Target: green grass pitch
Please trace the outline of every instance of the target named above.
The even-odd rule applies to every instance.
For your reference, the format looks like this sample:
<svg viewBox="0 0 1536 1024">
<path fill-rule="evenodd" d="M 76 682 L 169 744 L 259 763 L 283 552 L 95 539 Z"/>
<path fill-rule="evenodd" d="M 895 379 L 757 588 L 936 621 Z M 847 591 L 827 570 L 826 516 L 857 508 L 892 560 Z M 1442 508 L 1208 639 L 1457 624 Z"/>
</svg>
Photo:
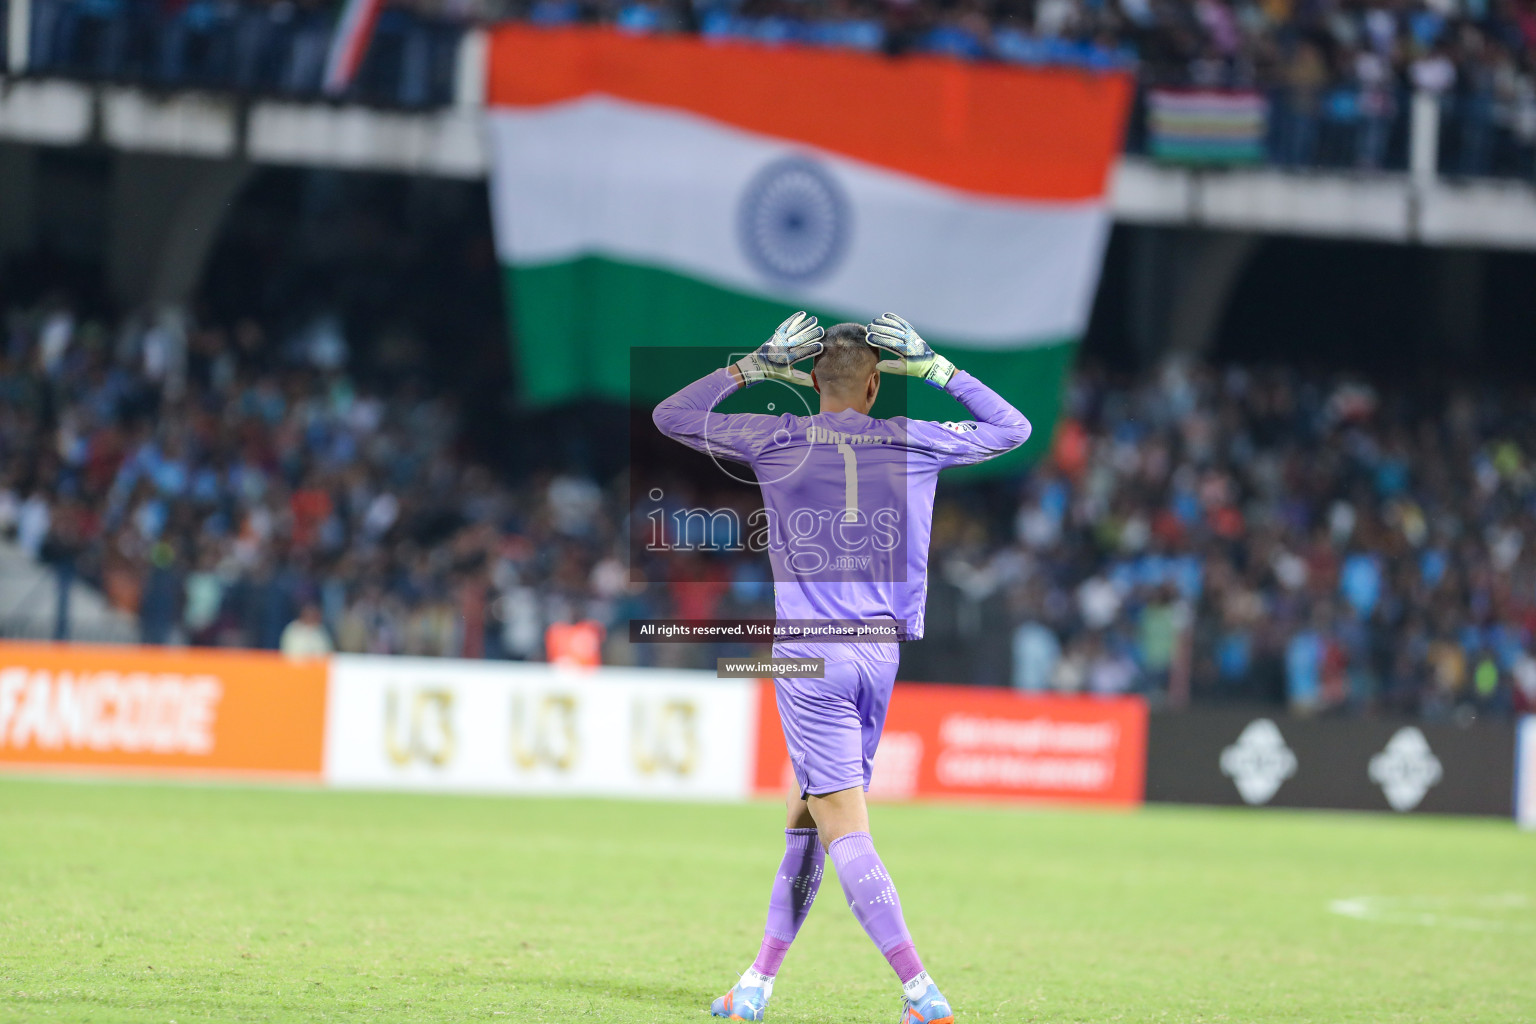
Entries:
<svg viewBox="0 0 1536 1024">
<path fill-rule="evenodd" d="M 770 878 L 781 850 L 781 812 L 771 804 L 721 806 L 429 796 L 182 785 L 108 784 L 0 778 L 0 1022 L 345 1021 L 697 1022 L 756 952 Z M 1130 813 L 881 805 L 872 812 L 878 845 L 900 887 L 907 918 L 926 963 L 965 1021 L 1370 1022 L 1530 1021 L 1536 1018 L 1536 838 L 1499 821 L 1159 808 Z M 769 1018 L 781 1022 L 897 1022 L 900 992 L 830 878 L 780 976 Z M 1330 911 L 1332 901 L 1362 897 L 1354 917 Z"/>
</svg>

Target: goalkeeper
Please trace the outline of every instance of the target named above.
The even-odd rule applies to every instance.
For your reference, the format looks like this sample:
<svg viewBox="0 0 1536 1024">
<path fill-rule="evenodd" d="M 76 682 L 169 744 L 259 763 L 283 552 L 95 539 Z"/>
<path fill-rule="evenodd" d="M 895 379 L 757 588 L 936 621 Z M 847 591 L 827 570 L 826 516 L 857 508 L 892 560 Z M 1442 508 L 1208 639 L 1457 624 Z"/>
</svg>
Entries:
<svg viewBox="0 0 1536 1024">
<path fill-rule="evenodd" d="M 777 620 L 851 620 L 886 623 L 900 640 L 922 638 L 928 551 L 936 477 L 944 467 L 981 462 L 1023 444 L 1032 429 L 1025 417 L 986 386 L 935 352 L 906 321 L 888 312 L 867 325 L 844 323 L 825 331 L 802 312 L 788 318 L 758 350 L 686 387 L 656 408 L 653 420 L 663 433 L 702 452 L 748 464 L 758 478 L 769 522 Z M 892 967 L 904 991 L 903 1024 L 949 1024 L 954 1018 L 948 1002 L 926 972 L 903 919 L 898 892 L 872 841 L 865 796 L 899 661 L 897 642 L 776 642 L 775 657 L 824 659 L 823 678 L 775 678 L 776 702 L 796 782 L 788 802 L 785 854 L 773 883 L 764 937 L 756 959 L 737 985 L 711 1006 L 715 1017 L 762 1020 L 778 970 L 819 889 L 825 858 L 830 855 L 852 912 Z M 870 416 L 884 374 L 914 376 L 956 398 L 976 418 L 945 423 Z M 765 382 L 816 388 L 821 410 L 812 416 L 715 413 L 711 410 L 731 392 Z M 795 365 L 814 358 L 810 374 Z"/>
</svg>

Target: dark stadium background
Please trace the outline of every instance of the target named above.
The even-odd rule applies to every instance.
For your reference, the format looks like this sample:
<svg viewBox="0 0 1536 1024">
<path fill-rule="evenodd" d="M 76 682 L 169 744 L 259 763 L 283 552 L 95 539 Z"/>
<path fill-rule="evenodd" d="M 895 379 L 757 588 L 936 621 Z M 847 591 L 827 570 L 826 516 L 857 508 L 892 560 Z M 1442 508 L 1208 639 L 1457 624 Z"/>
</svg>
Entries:
<svg viewBox="0 0 1536 1024">
<path fill-rule="evenodd" d="M 1173 577 L 1143 578 L 1102 622 L 1079 608 L 1106 571 L 1166 572 L 1120 544 L 1116 530 L 1154 519 L 1166 495 L 1111 485 L 1109 503 L 1036 552 L 1019 531 L 1048 491 L 1074 507 L 1098 485 L 1072 471 L 1067 492 L 1040 435 L 1030 452 L 1038 467 L 947 484 L 940 503 L 930 641 L 908 651 L 905 678 L 1022 686 L 1017 627 L 1039 618 L 1068 660 L 1105 670 L 1060 685 L 1164 695 L 1421 715 L 1506 715 L 1536 699 L 1536 664 L 1520 656 L 1536 620 L 1523 466 L 1530 460 L 1536 253 L 1468 214 L 1464 241 L 1436 242 L 1429 208 L 1444 197 L 1519 204 L 1536 165 L 1536 16 L 1527 0 L 1428 6 L 1033 3 L 804 5 L 569 2 L 383 5 L 359 62 L 334 82 L 324 59 L 338 29 L 338 4 L 134 6 L 34 0 L 8 7 L 7 59 L 20 93 L 78 83 L 97 110 L 77 145 L 0 141 L 11 188 L 0 262 L 14 370 L 24 364 L 46 318 L 64 316 L 91 344 L 133 348 L 156 315 L 144 295 L 154 257 L 124 240 L 134 199 L 199 180 L 190 157 L 142 153 L 112 142 L 117 104 L 223 103 L 237 133 L 277 106 L 446 124 L 483 100 L 485 25 L 614 25 L 623 33 L 859 51 L 901 59 L 999 63 L 1135 78 L 1124 144 L 1126 173 L 1206 193 L 1247 180 L 1293 197 L 1298 224 L 1187 213 L 1181 226 L 1131 212 L 1114 227 L 1067 403 L 1072 437 L 1158 447 L 1184 428 L 1168 424 L 1167 365 L 1191 368 L 1196 409 L 1231 429 L 1262 392 L 1301 404 L 1249 418 L 1261 449 L 1323 467 L 1280 549 L 1293 557 L 1329 515 L 1363 515 L 1361 533 L 1336 530 L 1305 588 L 1283 587 L 1261 567 L 1275 540 L 1240 520 L 1257 484 L 1231 452 L 1198 467 L 1231 536 L 1202 523 L 1171 543 L 1182 596 L 1162 593 Z M 594 590 L 626 515 L 620 484 L 643 413 L 596 400 L 538 409 L 520 400 L 538 355 L 519 347 L 491 232 L 487 188 L 471 173 L 280 167 L 238 155 L 224 164 L 228 194 L 202 231 L 212 238 L 174 302 L 200 344 L 242 346 L 238 366 L 296 394 L 335 386 L 335 370 L 308 363 L 302 345 L 345 337 L 345 377 L 391 398 L 387 423 L 421 445 L 407 505 L 382 556 L 343 522 L 341 541 L 262 555 L 187 626 L 187 583 L 214 554 L 194 534 L 195 511 L 176 504 L 166 543 L 120 544 L 124 495 L 108 501 L 104 482 L 54 495 L 57 467 L 34 443 L 67 420 L 78 395 L 39 385 L 37 415 L 4 436 L 11 502 L 60 500 L 53 536 L 29 545 L 69 579 L 109 590 L 136 622 L 114 626 L 116 639 L 274 646 L 283 625 L 314 601 L 332 635 L 367 592 L 369 615 L 394 621 L 391 651 L 416 618 L 436 621 L 433 651 L 543 658 L 542 627 L 575 616 L 607 625 L 677 604 L 744 612 L 765 607 L 763 569 L 705 557 L 698 571 L 726 575 L 700 600 L 664 589 Z M 1364 241 L 1382 228 L 1332 227 L 1306 213 L 1310 195 L 1407 188 L 1403 240 Z M 1193 668 L 1170 692 L 1166 666 L 1148 667 L 1142 625 L 1182 614 L 1189 604 Z M 312 509 L 334 506 L 341 484 L 305 484 L 310 467 L 273 429 L 282 471 Z M 1404 548 L 1373 527 L 1405 513 L 1445 526 L 1446 536 Z M 510 587 L 531 587 L 541 608 L 509 648 L 503 616 Z M 158 412 L 156 387 L 135 387 L 120 411 L 135 445 Z M 593 521 L 571 532 L 540 521 L 551 486 Z M 1448 517 L 1424 493 L 1468 494 L 1485 461 L 1502 480 Z M 1292 654 L 1331 675 L 1324 697 L 1288 692 Z M 1389 447 L 1409 463 L 1391 482 L 1367 481 Z M 500 509 L 501 537 L 465 515 L 472 501 Z M 1449 587 L 1407 597 L 1420 570 L 1437 580 L 1447 559 Z M 35 613 L 0 626 L 15 635 L 51 632 Z M 1454 409 L 1471 410 L 1461 449 L 1448 448 Z M 1351 557 L 1361 587 L 1347 595 L 1332 582 Z M 1229 609 L 1256 599 L 1267 614 L 1234 623 Z M 663 657 L 613 642 L 610 661 Z M 1215 122 L 1209 96 L 1225 97 L 1235 120 Z M 1215 591 L 1188 582 L 1213 570 L 1225 583 Z M 404 425 L 412 408 L 431 422 L 425 434 Z M 1255 507 L 1270 516 L 1286 503 L 1271 494 Z M 1308 634 L 1314 612 L 1335 624 Z M 197 374 L 218 360 L 193 353 Z"/>
<path fill-rule="evenodd" d="M 508 338 L 506 302 L 492 244 L 486 190 L 478 184 L 419 177 L 323 170 L 263 169 L 255 172 L 223 218 L 197 288 L 192 315 L 209 323 L 233 326 L 247 320 L 262 324 L 272 367 L 288 360 L 277 346 L 323 314 L 338 315 L 349 344 L 348 372 L 367 383 L 449 398 L 459 426 L 453 457 L 486 466 L 515 490 L 536 487 L 552 473 L 574 470 L 606 482 L 626 468 L 633 446 L 611 441 L 648 427 L 648 420 L 612 403 L 585 402 L 544 410 L 522 409 L 516 398 L 519 372 Z M 1233 290 L 1204 363 L 1217 372 L 1234 367 L 1277 367 L 1319 384 L 1346 378 L 1381 388 L 1413 416 L 1435 416 L 1455 387 L 1523 396 L 1536 378 L 1531 331 L 1536 319 L 1536 254 L 1277 237 L 1259 239 Z M 6 258 L 3 291 L 11 311 L 35 309 L 63 300 L 83 320 L 112 325 L 133 311 L 111 297 L 104 222 L 113 158 L 107 151 L 39 150 L 32 244 Z M 1080 363 L 1084 373 L 1120 389 L 1147 380 L 1168 353 L 1167 304 L 1188 272 L 1189 230 L 1121 225 L 1114 230 Z M 940 579 L 934 583 L 931 640 L 908 653 L 905 678 L 1008 684 L 1012 654 L 1000 639 L 1017 619 L 997 601 L 984 606 L 980 645 L 958 624 L 960 595 Z M 1020 483 L 1012 478 L 944 487 L 945 500 L 983 510 L 993 546 L 1010 536 Z M 1229 697 L 1281 703 L 1285 684 L 1274 662 L 1253 670 Z M 409 525 L 421 544 L 445 543 L 462 525 L 456 509 L 445 506 Z"/>
</svg>

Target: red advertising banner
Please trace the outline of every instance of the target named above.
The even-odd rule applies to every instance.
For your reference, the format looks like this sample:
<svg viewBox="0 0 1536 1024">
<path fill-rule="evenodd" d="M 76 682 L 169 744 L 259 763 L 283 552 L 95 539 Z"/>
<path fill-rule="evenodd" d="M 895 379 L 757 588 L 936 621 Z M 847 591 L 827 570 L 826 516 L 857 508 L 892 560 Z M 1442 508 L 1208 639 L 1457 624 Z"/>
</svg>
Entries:
<svg viewBox="0 0 1536 1024">
<path fill-rule="evenodd" d="M 896 685 L 875 763 L 870 794 L 878 799 L 986 799 L 1135 805 L 1143 800 L 1148 714 L 1142 699 L 1022 695 L 1009 690 L 918 684 Z M 763 794 L 782 794 L 793 780 L 777 712 L 771 680 L 761 684 L 756 788 Z"/>
</svg>

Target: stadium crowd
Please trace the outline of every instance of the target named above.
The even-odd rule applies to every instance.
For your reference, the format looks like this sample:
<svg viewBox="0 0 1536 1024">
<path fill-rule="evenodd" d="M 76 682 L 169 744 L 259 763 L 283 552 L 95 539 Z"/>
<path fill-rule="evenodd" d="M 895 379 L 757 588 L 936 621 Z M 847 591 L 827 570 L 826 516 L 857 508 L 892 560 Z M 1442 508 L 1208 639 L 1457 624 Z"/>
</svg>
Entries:
<svg viewBox="0 0 1536 1024">
<path fill-rule="evenodd" d="M 1527 542 L 1536 527 L 1536 425 L 1527 391 L 1505 387 L 1428 397 L 1290 369 L 1206 368 L 1172 364 L 1136 382 L 1118 385 L 1093 372 L 1078 375 L 1051 464 L 1024 482 L 1011 538 L 996 548 L 951 549 L 961 577 L 990 577 L 1011 603 L 1015 685 L 1110 692 L 1129 688 L 1164 689 L 1180 675 L 1197 696 L 1285 700 L 1297 709 L 1383 708 L 1441 718 L 1463 705 L 1498 714 L 1536 705 L 1536 662 L 1528 652 L 1536 618 L 1536 553 Z"/>
<path fill-rule="evenodd" d="M 1080 372 L 1050 456 L 1025 477 L 944 492 L 934 520 L 928 641 L 913 647 L 907 676 L 1057 690 L 1283 701 L 1303 711 L 1386 709 L 1432 717 L 1536 708 L 1536 409 L 1526 391 L 1505 385 L 1434 398 L 1377 389 L 1345 378 L 1296 371 L 1171 365 L 1131 382 Z M 630 645 L 625 624 L 633 617 L 771 616 L 771 589 L 763 563 L 745 554 L 645 549 L 646 521 L 621 476 L 604 484 L 577 473 L 535 475 L 509 484 L 459 452 L 454 401 L 410 383 L 362 383 L 347 376 L 347 344 L 333 323 L 275 339 L 253 320 L 207 324 L 182 314 L 130 319 L 110 330 L 52 302 L 8 312 L 0 367 L 0 533 L 69 579 L 84 578 L 137 620 L 144 642 L 530 659 L 562 656 L 577 623 L 604 661 L 679 665 L 716 653 L 685 645 Z"/>
<path fill-rule="evenodd" d="M 1439 95 L 1446 126 L 1447 171 L 1468 175 L 1536 172 L 1536 0 L 793 0 L 396 0 L 386 4 L 353 97 L 414 108 L 451 101 L 457 38 L 465 25 L 516 19 L 543 25 L 606 22 L 635 33 L 695 31 L 705 37 L 898 53 L 917 52 L 1027 64 L 1061 64 L 1094 69 L 1136 67 L 1143 87 L 1186 86 L 1258 90 L 1269 102 L 1267 150 L 1271 161 L 1298 166 L 1400 167 L 1407 156 L 1407 99 L 1414 89 Z M 146 4 L 121 0 L 34 0 L 31 67 L 34 71 L 290 94 L 316 93 L 340 3 L 336 0 L 191 0 Z M 1144 145 L 1144 121 L 1135 121 L 1131 147 Z"/>
</svg>

